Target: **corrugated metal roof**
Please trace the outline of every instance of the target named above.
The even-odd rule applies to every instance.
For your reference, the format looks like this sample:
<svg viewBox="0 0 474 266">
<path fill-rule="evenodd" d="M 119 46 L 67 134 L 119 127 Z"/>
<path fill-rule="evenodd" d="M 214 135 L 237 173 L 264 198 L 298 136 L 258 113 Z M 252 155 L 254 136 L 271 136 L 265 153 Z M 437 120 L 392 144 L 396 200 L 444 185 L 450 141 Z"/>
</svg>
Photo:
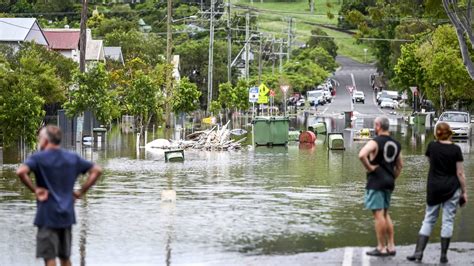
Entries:
<svg viewBox="0 0 474 266">
<path fill-rule="evenodd" d="M 122 51 L 121 47 L 104 47 L 105 57 L 110 59 L 118 61 L 123 62 L 123 58 Z"/>
<path fill-rule="evenodd" d="M 80 30 L 76 29 L 47 29 L 43 31 L 49 43 L 49 47 L 54 50 L 70 50 L 79 49 Z"/>
<path fill-rule="evenodd" d="M 0 41 L 11 42 L 20 41 L 24 41 L 30 31 L 36 20 L 35 18 L 0 18 Z"/>
<path fill-rule="evenodd" d="M 95 61 L 100 60 L 104 60 L 103 51 L 103 41 L 101 40 L 87 40 L 86 45 L 86 60 L 90 60 Z"/>
</svg>

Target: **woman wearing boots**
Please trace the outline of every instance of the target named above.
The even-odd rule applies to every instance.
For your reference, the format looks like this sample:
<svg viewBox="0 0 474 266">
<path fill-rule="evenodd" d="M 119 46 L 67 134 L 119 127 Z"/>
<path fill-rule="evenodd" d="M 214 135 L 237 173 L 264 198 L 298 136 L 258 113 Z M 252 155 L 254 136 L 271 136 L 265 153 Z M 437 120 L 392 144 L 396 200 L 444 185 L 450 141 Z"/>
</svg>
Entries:
<svg viewBox="0 0 474 266">
<path fill-rule="evenodd" d="M 441 122 L 436 126 L 435 133 L 436 140 L 430 143 L 426 151 L 426 155 L 429 159 L 430 166 L 429 170 L 427 186 L 427 203 L 425 217 L 421 228 L 419 234 L 415 252 L 412 256 L 406 258 L 411 261 L 421 261 L 430 235 L 439 215 L 441 208 L 442 210 L 441 249 L 440 263 L 448 263 L 447 253 L 450 241 L 453 231 L 453 225 L 458 204 L 462 206 L 467 202 L 467 198 L 465 182 L 465 177 L 463 165 L 463 158 L 461 150 L 458 146 L 451 142 L 452 132 L 450 127 L 447 123 Z"/>
</svg>

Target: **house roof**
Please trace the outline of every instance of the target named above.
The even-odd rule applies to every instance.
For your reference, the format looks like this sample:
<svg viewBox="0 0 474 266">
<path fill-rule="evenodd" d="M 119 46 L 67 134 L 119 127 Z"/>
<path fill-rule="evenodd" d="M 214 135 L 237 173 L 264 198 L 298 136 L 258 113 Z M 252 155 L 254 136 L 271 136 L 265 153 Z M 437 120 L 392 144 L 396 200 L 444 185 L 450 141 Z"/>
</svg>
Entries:
<svg viewBox="0 0 474 266">
<path fill-rule="evenodd" d="M 99 60 L 104 60 L 103 47 L 103 41 L 101 40 L 93 40 L 89 39 L 86 43 L 86 60 L 96 61 Z"/>
<path fill-rule="evenodd" d="M 104 47 L 104 49 L 105 57 L 107 58 L 121 62 L 123 62 L 123 56 L 121 47 Z"/>
<path fill-rule="evenodd" d="M 80 32 L 78 29 L 47 29 L 43 31 L 49 43 L 49 47 L 54 50 L 73 50 L 79 48 Z"/>
<path fill-rule="evenodd" d="M 40 31 L 42 36 L 43 34 L 37 23 L 35 18 L 0 18 L 0 41 L 11 42 L 22 41 L 26 40 L 31 31 Z"/>
</svg>

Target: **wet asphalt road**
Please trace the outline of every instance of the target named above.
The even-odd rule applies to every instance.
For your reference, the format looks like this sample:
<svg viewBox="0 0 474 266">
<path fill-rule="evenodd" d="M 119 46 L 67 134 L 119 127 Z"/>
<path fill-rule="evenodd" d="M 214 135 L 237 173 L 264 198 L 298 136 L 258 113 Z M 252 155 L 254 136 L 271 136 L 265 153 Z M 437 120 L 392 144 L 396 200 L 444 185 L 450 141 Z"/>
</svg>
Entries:
<svg viewBox="0 0 474 266">
<path fill-rule="evenodd" d="M 375 95 L 373 90 L 370 85 L 370 74 L 375 73 L 377 68 L 373 65 L 359 63 L 349 58 L 338 56 L 337 61 L 341 67 L 335 72 L 333 79 L 339 82 L 336 97 L 332 103 L 321 107 L 322 113 L 325 115 L 337 115 L 345 111 L 351 111 L 353 107 L 355 115 L 369 117 L 374 117 L 383 114 L 390 116 L 392 116 L 392 110 L 383 110 L 379 108 L 375 101 Z M 365 95 L 365 104 L 359 103 L 355 103 L 352 107 L 352 97 L 347 87 L 354 87 L 359 91 L 363 91 Z"/>
</svg>

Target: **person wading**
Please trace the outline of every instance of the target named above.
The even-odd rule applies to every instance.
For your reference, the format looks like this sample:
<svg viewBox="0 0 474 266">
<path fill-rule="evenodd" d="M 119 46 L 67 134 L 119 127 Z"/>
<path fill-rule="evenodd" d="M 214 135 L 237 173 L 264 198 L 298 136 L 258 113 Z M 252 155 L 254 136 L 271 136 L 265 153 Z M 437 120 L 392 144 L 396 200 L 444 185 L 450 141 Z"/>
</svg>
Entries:
<svg viewBox="0 0 474 266">
<path fill-rule="evenodd" d="M 435 133 L 436 141 L 431 142 L 428 146 L 426 152 L 430 164 L 428 176 L 427 189 L 427 201 L 425 217 L 420 230 L 414 254 L 406 258 L 411 261 L 421 261 L 430 235 L 437 220 L 441 209 L 443 209 L 442 217 L 441 238 L 441 250 L 440 263 L 448 263 L 447 253 L 453 232 L 453 224 L 458 204 L 463 207 L 467 202 L 467 197 L 465 181 L 465 176 L 463 164 L 463 156 L 460 147 L 451 142 L 452 132 L 450 127 L 447 123 L 441 122 L 436 126 Z"/>
<path fill-rule="evenodd" d="M 396 256 L 394 240 L 394 231 L 392 222 L 388 210 L 390 206 L 391 196 L 395 186 L 395 180 L 400 174 L 403 165 L 401 155 L 401 146 L 399 142 L 390 137 L 389 128 L 389 120 L 385 117 L 379 117 L 375 119 L 374 126 L 377 137 L 367 143 L 361 150 L 359 154 L 359 158 L 367 171 L 367 181 L 365 199 L 365 207 L 373 212 L 375 223 L 375 230 L 378 244 L 376 248 L 372 251 L 367 252 L 367 255 L 374 256 Z"/>
<path fill-rule="evenodd" d="M 39 132 L 39 146 L 41 150 L 28 158 L 17 170 L 17 174 L 23 183 L 36 195 L 37 203 L 37 210 L 34 224 L 38 227 L 36 257 L 44 259 L 45 265 L 50 266 L 56 265 L 56 258 L 59 258 L 62 266 L 71 265 L 70 259 L 71 251 L 71 226 L 76 222 L 74 208 L 75 199 L 79 199 L 94 184 L 101 174 L 101 167 L 85 160 L 75 153 L 63 150 L 60 146 L 62 136 L 59 128 L 54 126 L 47 126 Z M 74 185 L 78 176 L 86 173 L 90 174 L 80 190 L 74 192 Z M 29 176 L 30 171 L 34 173 L 36 185 L 33 184 Z"/>
</svg>

